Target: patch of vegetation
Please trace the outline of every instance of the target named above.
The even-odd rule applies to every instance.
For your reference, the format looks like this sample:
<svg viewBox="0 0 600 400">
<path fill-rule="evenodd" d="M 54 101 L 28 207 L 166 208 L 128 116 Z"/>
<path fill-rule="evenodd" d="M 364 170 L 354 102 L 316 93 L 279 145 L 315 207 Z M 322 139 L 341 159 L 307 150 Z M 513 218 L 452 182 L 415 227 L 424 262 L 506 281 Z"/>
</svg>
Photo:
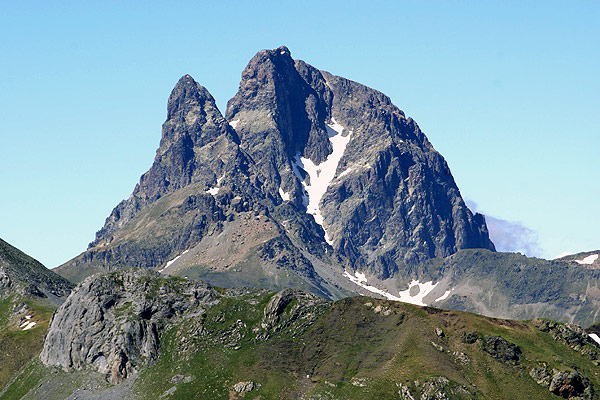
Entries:
<svg viewBox="0 0 600 400">
<path fill-rule="evenodd" d="M 39 359 L 34 358 L 12 383 L 5 390 L 0 397 L 0 399 L 5 400 L 20 399 L 24 396 L 31 390 L 38 385 L 42 378 L 46 375 L 47 371 Z"/>
<path fill-rule="evenodd" d="M 27 330 L 23 330 L 18 326 L 6 325 L 0 332 L 0 388 L 2 388 L 26 365 L 36 356 L 39 354 L 43 346 L 43 339 L 55 306 L 48 302 L 43 300 L 31 299 L 25 299 L 23 302 L 27 305 L 28 309 L 27 314 L 31 316 L 31 321 L 36 323 L 34 327 Z M 20 299 L 13 299 L 1 302 L 3 311 L 2 312 L 6 321 L 14 303 Z"/>
</svg>

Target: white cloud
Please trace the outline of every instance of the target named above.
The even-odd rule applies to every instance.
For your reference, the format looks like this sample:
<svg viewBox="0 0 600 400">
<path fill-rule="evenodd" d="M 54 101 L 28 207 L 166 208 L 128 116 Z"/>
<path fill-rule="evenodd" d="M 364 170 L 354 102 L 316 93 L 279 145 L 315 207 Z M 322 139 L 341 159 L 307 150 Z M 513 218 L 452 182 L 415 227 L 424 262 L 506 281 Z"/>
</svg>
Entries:
<svg viewBox="0 0 600 400">
<path fill-rule="evenodd" d="M 509 221 L 485 214 L 483 211 L 479 210 L 477 205 L 474 201 L 466 200 L 467 205 L 472 211 L 484 214 L 486 221 L 490 237 L 495 246 L 497 251 L 506 252 L 519 252 L 531 257 L 541 257 L 543 252 L 539 244 L 537 232 L 525 226 L 520 222 Z"/>
</svg>

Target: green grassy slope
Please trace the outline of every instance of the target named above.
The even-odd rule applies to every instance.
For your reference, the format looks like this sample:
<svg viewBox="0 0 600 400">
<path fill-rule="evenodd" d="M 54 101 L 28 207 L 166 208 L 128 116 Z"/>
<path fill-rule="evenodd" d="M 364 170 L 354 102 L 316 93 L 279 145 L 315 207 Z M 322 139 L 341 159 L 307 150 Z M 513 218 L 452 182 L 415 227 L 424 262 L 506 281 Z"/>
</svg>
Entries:
<svg viewBox="0 0 600 400">
<path fill-rule="evenodd" d="M 43 345 L 43 339 L 53 312 L 56 307 L 47 300 L 37 299 L 24 299 L 15 295 L 0 301 L 0 390 L 35 357 L 39 354 Z M 22 317 L 14 314 L 15 310 L 23 310 L 24 303 L 27 311 L 20 313 L 31 317 L 28 321 L 37 322 L 33 328 L 26 330 L 21 329 Z"/>
<path fill-rule="evenodd" d="M 600 350 L 588 342 L 574 347 L 539 328 L 543 321 L 523 322 L 494 319 L 459 311 L 448 311 L 362 297 L 348 298 L 332 303 L 313 305 L 314 323 L 294 319 L 294 302 L 284 308 L 279 325 L 266 328 L 262 326 L 265 306 L 274 294 L 269 292 L 255 293 L 239 297 L 224 295 L 219 304 L 194 317 L 186 318 L 167 328 L 161 335 L 160 354 L 155 364 L 140 371 L 131 389 L 123 393 L 123 398 L 150 399 L 290 399 L 295 398 L 328 399 L 402 399 L 400 392 L 407 389 L 414 398 L 438 390 L 449 398 L 510 399 L 559 399 L 547 387 L 537 383 L 529 374 L 532 369 L 575 371 L 587 378 L 593 388 L 600 388 L 600 369 L 594 359 Z M 64 398 L 75 390 L 76 384 L 67 384 L 70 375 L 76 383 L 82 374 L 50 371 L 36 362 L 28 367 L 0 398 L 15 399 L 33 389 L 27 398 L 36 398 L 35 388 L 45 381 L 43 389 L 48 398 Z M 484 350 L 487 336 L 500 337 L 520 348 L 518 360 L 503 361 Z M 236 383 L 252 382 L 250 391 L 235 391 Z"/>
</svg>

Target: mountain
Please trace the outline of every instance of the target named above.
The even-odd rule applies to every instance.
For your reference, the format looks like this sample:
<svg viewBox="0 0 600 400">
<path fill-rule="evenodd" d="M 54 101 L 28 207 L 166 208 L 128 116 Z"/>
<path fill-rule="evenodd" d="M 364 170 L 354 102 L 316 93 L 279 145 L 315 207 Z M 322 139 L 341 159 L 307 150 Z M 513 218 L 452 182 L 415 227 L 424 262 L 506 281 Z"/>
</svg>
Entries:
<svg viewBox="0 0 600 400">
<path fill-rule="evenodd" d="M 44 336 L 52 314 L 59 304 L 65 301 L 73 286 L 70 282 L 44 267 L 41 263 L 0 239 L 0 388 L 4 387 L 10 379 L 28 363 L 32 357 L 36 356 L 41 350 Z"/>
<path fill-rule="evenodd" d="M 548 320 L 516 321 L 488 318 L 459 311 L 449 311 L 360 296 L 332 302 L 295 289 L 286 289 L 277 293 L 258 289 L 220 289 L 198 281 L 163 276 L 145 269 L 123 269 L 84 280 L 55 314 L 48 330 L 40 359 L 33 361 L 0 395 L 0 399 L 242 399 L 486 399 L 598 399 L 600 346 L 577 325 L 556 323 Z"/>
<path fill-rule="evenodd" d="M 219 112 L 211 95 L 188 75 L 180 79 L 169 98 L 161 142 L 151 169 L 141 177 L 131 196 L 115 208 L 87 251 L 56 270 L 76 282 L 95 272 L 126 266 L 163 267 L 172 260 L 188 251 L 164 272 L 192 275 L 220 283 L 257 283 L 280 288 L 292 280 L 302 281 L 307 288 L 331 298 L 344 294 L 323 276 L 340 273 L 340 266 L 369 271 L 384 279 L 424 259 L 447 256 L 465 248 L 492 248 L 483 216 L 470 214 L 442 156 L 436 152 L 413 120 L 408 118 L 379 91 L 319 70 L 299 60 L 293 60 L 287 47 L 259 52 L 243 71 L 238 93 L 229 101 L 225 119 Z M 230 277 L 232 270 L 239 270 L 240 279 Z"/>
<path fill-rule="evenodd" d="M 257 52 L 243 71 L 237 94 L 229 101 L 223 117 L 209 92 L 187 74 L 178 81 L 170 95 L 160 143 L 152 168 L 142 176 L 129 198 L 117 205 L 86 251 L 55 270 L 76 283 L 95 273 L 129 267 L 151 267 L 164 274 L 199 279 L 224 287 L 244 286 L 277 290 L 293 286 L 328 299 L 338 299 L 358 293 L 418 304 L 472 311 L 495 317 L 527 319 L 543 316 L 561 321 L 590 325 L 600 319 L 600 272 L 568 259 L 550 261 L 494 251 L 483 215 L 470 213 L 443 157 L 433 147 L 414 120 L 405 116 L 384 94 L 360 84 L 320 70 L 300 60 L 294 60 L 286 47 Z"/>
</svg>

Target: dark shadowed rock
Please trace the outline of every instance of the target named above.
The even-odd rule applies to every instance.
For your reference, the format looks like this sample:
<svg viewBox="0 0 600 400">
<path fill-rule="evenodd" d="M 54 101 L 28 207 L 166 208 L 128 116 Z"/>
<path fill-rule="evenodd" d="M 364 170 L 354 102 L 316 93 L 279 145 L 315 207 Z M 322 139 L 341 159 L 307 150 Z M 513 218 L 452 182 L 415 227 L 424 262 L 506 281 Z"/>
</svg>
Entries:
<svg viewBox="0 0 600 400">
<path fill-rule="evenodd" d="M 23 296 L 47 298 L 54 303 L 60 303 L 65 299 L 74 285 L 55 273 L 49 270 L 36 260 L 0 239 L 0 299 L 14 294 L 18 294 Z"/>
<path fill-rule="evenodd" d="M 549 387 L 550 392 L 567 399 L 592 399 L 592 393 L 589 387 L 589 381 L 577 372 L 573 372 L 555 371 Z"/>
<path fill-rule="evenodd" d="M 499 336 L 485 336 L 480 343 L 483 350 L 490 354 L 495 358 L 503 362 L 518 364 L 520 359 L 521 349 L 516 345 Z"/>
</svg>

